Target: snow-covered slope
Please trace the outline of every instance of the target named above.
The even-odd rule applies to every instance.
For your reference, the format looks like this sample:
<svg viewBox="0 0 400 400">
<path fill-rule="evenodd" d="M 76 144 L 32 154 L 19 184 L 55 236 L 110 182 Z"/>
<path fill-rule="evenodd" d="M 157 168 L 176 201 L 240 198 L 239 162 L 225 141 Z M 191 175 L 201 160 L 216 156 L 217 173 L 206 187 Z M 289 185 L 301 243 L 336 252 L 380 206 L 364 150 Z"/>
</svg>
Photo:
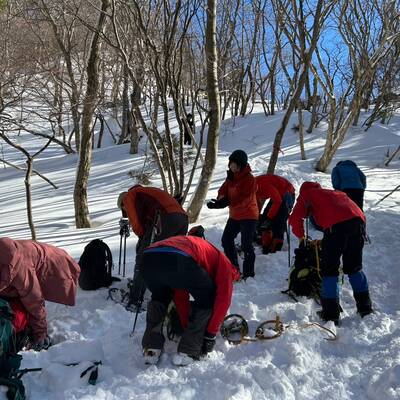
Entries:
<svg viewBox="0 0 400 400">
<path fill-rule="evenodd" d="M 76 307 L 46 303 L 50 332 L 56 344 L 49 351 L 24 353 L 23 367 L 44 367 L 43 371 L 26 374 L 23 379 L 29 399 L 113 399 L 294 399 L 400 399 L 400 393 L 400 239 L 400 190 L 376 206 L 376 202 L 400 183 L 400 161 L 395 159 L 388 167 L 382 167 L 388 148 L 392 151 L 400 144 L 400 116 L 395 116 L 389 126 L 375 126 L 366 133 L 360 128 L 353 128 L 332 164 L 341 159 L 354 159 L 367 176 L 368 186 L 365 196 L 365 206 L 371 243 L 364 248 L 364 267 L 370 283 L 371 295 L 376 312 L 362 320 L 357 316 L 349 285 L 346 279 L 342 288 L 341 302 L 344 309 L 342 326 L 337 329 L 338 341 L 326 341 L 327 333 L 317 328 L 302 329 L 305 323 L 318 320 L 315 313 L 319 306 L 312 300 L 300 298 L 298 303 L 280 292 L 287 287 L 288 261 L 287 251 L 265 256 L 257 248 L 256 277 L 235 285 L 231 312 L 242 314 L 248 320 L 251 335 L 260 322 L 279 315 L 287 328 L 281 337 L 274 340 L 260 341 L 234 346 L 218 337 L 215 351 L 206 359 L 184 368 L 172 367 L 171 360 L 177 343 L 168 342 L 160 365 L 150 367 L 144 366 L 141 353 L 141 337 L 144 329 L 145 313 L 140 314 L 134 338 L 130 337 L 134 315 L 107 299 L 107 289 L 91 292 L 79 291 Z M 144 156 L 130 157 L 128 145 L 118 146 L 110 145 L 94 152 L 89 188 L 89 205 L 94 228 L 78 230 L 74 228 L 73 190 L 77 155 L 64 155 L 59 148 L 52 147 L 35 162 L 35 168 L 54 182 L 59 188 L 55 190 L 38 177 L 33 177 L 33 213 L 39 240 L 65 248 L 78 260 L 85 244 L 94 238 L 103 238 L 113 251 L 114 263 L 118 262 L 120 214 L 116 205 L 117 194 L 133 184 L 126 172 L 143 164 Z M 225 176 L 228 156 L 233 149 L 241 148 L 248 152 L 250 163 L 255 174 L 265 173 L 274 136 L 281 119 L 281 114 L 266 118 L 260 111 L 244 118 L 225 121 L 221 130 L 219 159 L 208 197 L 214 197 Z M 314 161 L 322 152 L 324 141 L 324 125 L 305 137 L 307 161 L 300 161 L 297 134 L 290 129 L 286 132 L 276 172 L 290 180 L 298 188 L 304 180 L 315 180 L 330 188 L 330 175 L 316 172 L 312 167 Z M 26 216 L 23 177 L 23 172 L 0 166 L 0 235 L 20 239 L 30 237 Z M 227 217 L 227 210 L 209 210 L 204 206 L 199 221 L 206 229 L 207 239 L 220 247 L 220 239 Z M 87 377 L 80 379 L 80 373 L 94 361 L 102 360 L 97 385 L 88 385 Z M 128 277 L 132 274 L 135 252 L 136 236 L 128 238 Z M 4 145 L 3 153 L 7 160 L 23 165 L 24 161 L 18 153 Z M 38 145 L 38 140 L 22 136 L 20 140 L 33 151 Z M 63 366 L 72 362 L 82 362 L 76 366 Z M 291 237 L 292 252 L 297 242 Z M 317 239 L 317 232 L 310 232 Z"/>
</svg>

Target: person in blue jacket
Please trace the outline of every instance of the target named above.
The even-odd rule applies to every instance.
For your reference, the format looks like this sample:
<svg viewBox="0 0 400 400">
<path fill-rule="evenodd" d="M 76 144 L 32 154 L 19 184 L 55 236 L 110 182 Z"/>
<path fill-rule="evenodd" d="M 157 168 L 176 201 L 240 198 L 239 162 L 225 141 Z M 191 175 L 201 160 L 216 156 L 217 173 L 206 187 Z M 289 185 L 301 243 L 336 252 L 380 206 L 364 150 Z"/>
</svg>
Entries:
<svg viewBox="0 0 400 400">
<path fill-rule="evenodd" d="M 336 166 L 333 169 L 331 175 L 332 185 L 335 190 L 339 190 L 347 194 L 347 196 L 357 204 L 361 210 L 363 210 L 364 194 L 366 187 L 366 177 L 362 171 L 358 167 L 355 162 L 348 160 L 338 162 Z"/>
</svg>

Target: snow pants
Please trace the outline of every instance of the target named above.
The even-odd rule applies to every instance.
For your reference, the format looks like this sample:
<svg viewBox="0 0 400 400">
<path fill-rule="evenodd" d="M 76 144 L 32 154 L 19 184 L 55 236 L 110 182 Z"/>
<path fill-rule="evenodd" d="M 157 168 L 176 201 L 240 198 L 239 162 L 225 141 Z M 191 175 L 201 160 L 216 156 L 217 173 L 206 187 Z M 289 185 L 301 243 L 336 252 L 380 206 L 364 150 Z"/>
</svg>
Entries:
<svg viewBox="0 0 400 400">
<path fill-rule="evenodd" d="M 134 274 L 130 289 L 130 297 L 129 304 L 132 305 L 137 306 L 141 304 L 146 288 L 146 286 L 140 271 L 143 252 L 150 244 L 177 235 L 186 235 L 188 228 L 188 218 L 187 214 L 176 213 L 161 215 L 160 220 L 160 231 L 155 233 L 152 241 L 154 225 L 148 226 L 143 236 L 139 238 L 136 248 L 136 256 Z"/>
<path fill-rule="evenodd" d="M 226 225 L 221 239 L 224 252 L 233 265 L 239 268 L 238 256 L 234 240 L 239 233 L 241 234 L 241 248 L 244 253 L 243 272 L 243 278 L 254 277 L 254 271 L 255 255 L 254 251 L 253 240 L 256 230 L 257 220 L 237 220 L 229 218 Z"/>
<path fill-rule="evenodd" d="M 190 293 L 194 300 L 191 307 L 188 324 L 184 330 L 178 345 L 178 352 L 185 353 L 196 358 L 200 355 L 204 336 L 214 305 L 216 289 L 215 284 L 207 272 L 190 257 L 178 250 L 170 252 L 147 250 L 143 256 L 142 268 L 144 281 L 152 294 L 151 300 L 148 305 L 146 320 L 146 329 L 142 341 L 143 348 L 162 349 L 165 341 L 162 329 L 168 306 L 173 296 L 173 289 L 183 289 Z"/>
<path fill-rule="evenodd" d="M 347 194 L 348 197 L 359 206 L 360 209 L 363 210 L 364 196 L 364 189 L 343 189 L 342 191 Z"/>
<path fill-rule="evenodd" d="M 344 274 L 348 275 L 353 291 L 353 295 L 356 301 L 357 310 L 361 315 L 365 315 L 372 311 L 367 278 L 362 270 L 362 253 L 364 244 L 365 226 L 364 222 L 359 218 L 355 218 L 341 222 L 324 231 L 324 235 L 322 241 L 322 249 L 321 272 L 322 277 L 321 298 L 322 311 L 326 320 L 338 320 L 340 312 L 339 297 L 339 274 L 340 258 L 342 258 L 343 268 Z"/>
</svg>

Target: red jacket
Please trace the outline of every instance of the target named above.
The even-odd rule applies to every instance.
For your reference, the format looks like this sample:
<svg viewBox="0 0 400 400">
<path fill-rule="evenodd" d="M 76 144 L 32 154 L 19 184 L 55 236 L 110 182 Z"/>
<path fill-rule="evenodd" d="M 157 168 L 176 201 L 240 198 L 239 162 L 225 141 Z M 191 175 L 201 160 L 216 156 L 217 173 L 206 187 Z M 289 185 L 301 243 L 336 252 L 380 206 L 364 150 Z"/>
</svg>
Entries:
<svg viewBox="0 0 400 400">
<path fill-rule="evenodd" d="M 141 237 L 145 232 L 147 224 L 153 224 L 157 210 L 164 214 L 181 213 L 186 215 L 186 213 L 180 204 L 169 194 L 165 191 L 154 187 L 145 187 L 137 185 L 130 189 L 123 197 L 122 202 L 129 219 L 132 229 L 137 236 Z"/>
<path fill-rule="evenodd" d="M 250 166 L 248 165 L 240 171 L 233 174 L 233 179 L 227 178 L 218 191 L 218 199 L 225 197 L 229 199 L 229 217 L 236 220 L 253 219 L 257 220 L 259 215 L 256 196 L 257 185 L 254 177 L 251 172 Z M 228 171 L 228 175 L 230 175 L 230 171 Z"/>
<path fill-rule="evenodd" d="M 256 179 L 257 187 L 257 200 L 260 213 L 266 199 L 270 199 L 272 202 L 272 206 L 269 211 L 267 215 L 268 219 L 273 219 L 278 212 L 283 200 L 283 198 L 287 193 L 294 194 L 295 190 L 293 186 L 289 181 L 284 178 L 277 175 L 269 174 L 258 176 L 254 179 Z"/>
<path fill-rule="evenodd" d="M 318 183 L 312 182 L 304 182 L 301 187 L 299 195 L 292 213 L 289 217 L 289 223 L 292 227 L 293 232 L 299 239 L 305 236 L 303 221 L 307 217 L 312 216 L 317 224 L 324 229 L 327 229 L 338 223 L 358 217 L 365 222 L 365 218 L 364 214 L 360 209 L 344 192 L 326 189 L 322 189 Z"/>
<path fill-rule="evenodd" d="M 13 240 L 9 238 L 0 238 L 0 296 L 6 298 L 19 298 L 28 315 L 29 324 L 32 329 L 35 340 L 42 340 L 47 334 L 47 327 L 45 305 L 45 300 L 68 305 L 74 305 L 78 278 L 80 271 L 79 265 L 63 250 L 53 246 L 29 240 Z"/>
<path fill-rule="evenodd" d="M 212 334 L 217 333 L 230 306 L 233 288 L 233 281 L 240 279 L 240 275 L 238 271 L 223 253 L 210 243 L 202 238 L 191 236 L 175 236 L 151 245 L 149 248 L 164 246 L 173 247 L 182 251 L 191 256 L 199 266 L 205 269 L 216 285 L 216 295 L 212 314 L 208 323 L 207 331 Z M 178 301 L 178 296 L 174 296 L 178 311 L 181 313 L 188 309 L 187 305 L 189 301 L 189 293 L 185 291 L 185 296 L 180 293 Z M 180 319 L 187 320 L 186 316 Z"/>
</svg>

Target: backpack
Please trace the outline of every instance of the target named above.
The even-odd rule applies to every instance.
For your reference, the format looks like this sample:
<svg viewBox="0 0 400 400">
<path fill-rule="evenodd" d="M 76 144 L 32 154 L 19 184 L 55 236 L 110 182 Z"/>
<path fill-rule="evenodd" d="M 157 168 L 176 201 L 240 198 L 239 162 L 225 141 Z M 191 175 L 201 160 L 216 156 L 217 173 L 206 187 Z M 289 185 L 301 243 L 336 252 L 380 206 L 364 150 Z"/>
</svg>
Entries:
<svg viewBox="0 0 400 400">
<path fill-rule="evenodd" d="M 98 238 L 90 242 L 86 245 L 82 254 L 79 260 L 81 271 L 79 278 L 79 286 L 84 290 L 95 290 L 102 287 L 106 287 L 110 286 L 112 282 L 119 279 L 112 277 L 111 273 L 113 266 L 112 254 L 107 244 Z"/>
<path fill-rule="evenodd" d="M 9 304 L 6 300 L 0 298 L 0 385 L 8 387 L 7 395 L 7 399 L 16 400 L 25 400 L 25 390 L 22 381 L 17 374 L 21 364 L 22 356 L 18 354 L 17 339 L 15 331 L 12 322 L 14 314 Z"/>
<path fill-rule="evenodd" d="M 292 296 L 294 295 L 312 297 L 319 300 L 321 284 L 322 279 L 320 274 L 321 256 L 321 240 L 312 240 L 306 239 L 306 241 L 298 248 L 294 250 L 295 258 L 294 263 L 289 273 L 289 288 L 284 292 Z"/>
</svg>

